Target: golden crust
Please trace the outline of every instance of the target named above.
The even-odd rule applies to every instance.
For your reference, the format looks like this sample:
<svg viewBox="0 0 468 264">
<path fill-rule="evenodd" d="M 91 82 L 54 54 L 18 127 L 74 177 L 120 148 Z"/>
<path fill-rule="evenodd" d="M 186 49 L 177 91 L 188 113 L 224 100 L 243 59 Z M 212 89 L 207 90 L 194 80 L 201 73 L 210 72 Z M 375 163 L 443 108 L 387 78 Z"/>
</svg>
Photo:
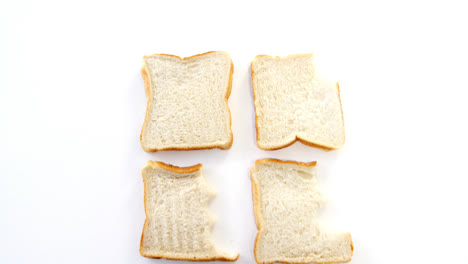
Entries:
<svg viewBox="0 0 468 264">
<path fill-rule="evenodd" d="M 339 87 L 339 82 L 336 82 L 337 90 L 337 94 L 340 105 L 341 114 L 343 125 L 343 130 L 345 130 L 344 123 L 344 117 L 342 103 L 340 93 L 341 95 L 340 85 Z M 343 133 L 344 138 L 343 141 L 343 146 L 346 140 L 346 133 Z"/>
<path fill-rule="evenodd" d="M 238 260 L 239 254 L 234 258 L 228 258 L 223 256 L 219 256 L 212 258 L 175 258 L 170 256 L 162 255 L 156 255 L 146 254 L 142 251 L 143 247 L 143 240 L 145 232 L 147 219 L 148 219 L 147 204 L 146 205 L 147 197 L 145 177 L 143 175 L 143 180 L 145 188 L 144 189 L 144 200 L 145 216 L 145 220 L 141 237 L 140 242 L 140 247 L 139 251 L 142 256 L 150 258 L 158 259 L 162 258 L 174 260 L 201 261 L 214 261 L 218 260 L 223 261 L 230 261 L 232 262 Z M 197 164 L 192 166 L 186 167 L 180 167 L 165 163 L 157 161 L 148 161 L 145 167 L 148 166 L 155 167 L 159 167 L 172 172 L 177 173 L 191 173 L 197 171 L 201 169 L 203 165 L 201 164 Z"/>
<path fill-rule="evenodd" d="M 254 211 L 254 215 L 256 226 L 259 231 L 256 236 L 254 246 L 254 256 L 257 263 L 260 263 L 257 258 L 257 253 L 256 255 L 257 250 L 258 240 L 260 233 L 262 230 L 262 224 L 261 220 L 262 218 L 260 215 L 260 207 L 258 185 L 256 181 L 253 176 L 253 174 L 256 164 L 262 162 L 266 161 L 269 159 L 265 159 L 261 160 L 257 160 L 251 170 L 250 175 L 251 173 L 252 191 L 253 207 Z"/>
<path fill-rule="evenodd" d="M 141 130 L 140 137 L 140 142 L 144 151 L 149 152 L 151 151 L 147 149 L 146 149 L 144 145 L 142 143 L 143 130 L 147 121 L 148 115 L 148 110 L 150 106 L 150 102 L 151 94 L 150 84 L 151 80 L 150 79 L 150 75 L 149 75 L 145 64 L 143 64 L 141 71 L 142 76 L 144 83 L 145 88 L 145 92 L 147 99 L 147 106 L 146 108 L 144 122 Z"/>
<path fill-rule="evenodd" d="M 297 136 L 296 137 L 296 141 L 298 141 L 305 145 L 312 147 L 321 149 L 325 151 L 330 151 L 335 149 L 337 148 L 332 148 L 318 144 L 305 140 Z"/>
<path fill-rule="evenodd" d="M 145 219 L 144 223 L 141 237 L 140 242 L 140 247 L 139 251 L 142 256 L 144 256 L 144 254 L 142 251 L 143 246 L 143 242 L 145 231 L 147 224 L 148 215 L 147 208 L 147 204 L 146 199 L 147 201 L 146 183 L 145 178 L 142 172 L 142 176 L 144 185 L 144 205 L 145 215 Z"/>
<path fill-rule="evenodd" d="M 197 171 L 201 169 L 203 165 L 201 164 L 197 164 L 192 166 L 186 167 L 180 167 L 165 163 L 157 161 L 148 161 L 146 165 L 147 166 L 155 167 L 159 167 L 172 172 L 177 173 L 183 174 L 186 173 L 191 173 Z"/>
<path fill-rule="evenodd" d="M 158 259 L 165 258 L 163 259 L 176 260 L 194 261 L 198 262 L 205 261 L 218 261 L 216 260 L 222 261 L 226 261 L 233 262 L 237 260 L 239 256 L 238 254 L 235 258 L 218 257 L 210 258 L 176 258 L 168 256 L 162 255 L 153 255 L 145 254 L 141 253 L 141 248 L 140 250 L 140 254 L 145 257 L 149 258 Z"/>
<path fill-rule="evenodd" d="M 151 152 L 173 150 L 199 150 L 217 148 L 225 150 L 230 149 L 233 143 L 232 122 L 232 118 L 228 102 L 231 93 L 232 87 L 232 79 L 234 67 L 231 57 L 231 66 L 230 73 L 228 81 L 228 87 L 227 87 L 224 99 L 229 115 L 229 122 L 230 140 L 227 145 L 213 145 L 198 147 L 177 147 L 161 148 L 149 149 L 144 146 L 142 142 L 143 130 L 146 124 L 148 116 L 149 106 L 150 106 L 151 92 L 150 85 L 152 81 L 150 76 L 145 65 L 143 64 L 141 72 L 143 79 L 145 87 L 145 91 L 147 98 L 147 105 L 144 122 L 141 131 L 140 136 L 140 140 L 142 147 L 145 152 Z M 219 52 L 226 53 L 230 57 L 228 53 L 223 51 L 211 51 L 204 53 L 182 58 L 178 56 L 169 54 L 157 54 L 145 55 L 144 58 L 155 55 L 160 55 L 173 57 L 182 60 L 188 60 L 196 57 L 205 55 L 211 53 L 215 53 Z"/>
<path fill-rule="evenodd" d="M 317 163 L 316 161 L 308 162 L 301 162 L 288 160 L 284 160 L 269 158 L 265 159 L 261 159 L 256 161 L 255 164 L 256 165 L 260 163 L 268 162 L 272 162 L 289 164 L 293 164 L 306 167 L 315 167 Z"/>
<path fill-rule="evenodd" d="M 149 55 L 145 55 L 144 58 L 157 55 L 167 56 L 176 58 L 182 60 L 188 60 L 196 57 L 205 55 L 211 53 L 215 53 L 220 52 L 228 54 L 227 52 L 221 51 L 210 51 L 208 52 L 207 52 L 190 56 L 188 57 L 183 57 L 183 58 L 176 55 L 160 53 L 151 54 Z"/>
<path fill-rule="evenodd" d="M 252 86 L 252 90 L 254 101 L 255 120 L 256 133 L 256 137 L 257 145 L 259 148 L 263 149 L 259 144 L 259 138 L 258 125 L 258 121 L 257 108 L 255 103 L 256 101 L 256 97 L 254 80 L 254 76 L 253 63 L 258 57 L 264 56 L 266 55 L 257 55 L 253 61 L 251 63 L 251 70 Z"/>
<path fill-rule="evenodd" d="M 234 68 L 234 65 L 231 58 L 231 68 L 228 83 L 228 87 L 226 91 L 225 97 L 224 97 L 227 110 L 228 110 L 229 116 L 229 125 L 230 137 L 231 137 L 230 141 L 228 145 L 224 147 L 220 147 L 220 149 L 230 149 L 233 143 L 232 123 L 231 111 L 230 110 L 228 103 L 228 99 L 230 96 L 232 89 L 232 84 Z"/>
<path fill-rule="evenodd" d="M 293 164 L 306 167 L 312 167 L 316 166 L 317 162 L 316 161 L 304 163 L 305 162 L 289 161 L 268 158 L 266 159 L 261 159 L 256 161 L 254 166 L 251 169 L 252 194 L 254 214 L 256 224 L 258 232 L 255 239 L 254 248 L 254 256 L 257 263 L 261 263 L 258 259 L 257 258 L 257 250 L 258 240 L 259 236 L 262 231 L 262 224 L 261 220 L 262 218 L 260 212 L 260 204 L 259 200 L 260 200 L 258 188 L 258 184 L 256 180 L 253 176 L 254 169 L 257 164 L 267 162 L 276 162 L 280 163 Z M 350 232 L 349 234 L 350 239 L 351 243 L 351 252 L 353 252 L 354 248 Z M 338 261 L 327 261 L 323 262 L 313 262 L 316 263 L 321 263 L 325 264 L 330 263 L 335 263 Z M 352 258 L 340 262 L 343 263 L 350 262 Z M 275 261 L 281 263 L 293 264 L 293 262 L 287 262 Z M 263 264 L 274 264 L 273 263 L 262 263 Z M 294 264 L 298 264 L 295 261 Z"/>
<path fill-rule="evenodd" d="M 261 222 L 259 221 L 260 217 L 259 202 L 259 197 L 258 186 L 256 180 L 257 179 L 254 179 L 253 175 L 255 167 L 258 161 L 257 161 L 253 167 L 251 168 L 250 175 L 252 186 L 252 195 L 253 203 L 254 215 L 256 226 L 258 230 L 262 229 L 261 226 Z"/>
<path fill-rule="evenodd" d="M 254 61 L 258 58 L 262 57 L 279 58 L 284 58 L 300 56 L 305 55 L 314 55 L 312 53 L 304 54 L 298 54 L 290 55 L 283 57 L 279 56 L 261 55 L 257 55 L 251 63 L 252 90 L 253 92 L 254 102 L 255 116 L 256 136 L 257 146 L 263 150 L 276 150 L 288 147 L 298 141 L 305 145 L 312 147 L 321 149 L 325 151 L 329 151 L 334 150 L 339 148 L 330 147 L 305 140 L 296 135 L 293 140 L 277 147 L 265 147 L 261 146 L 259 141 L 258 124 L 258 117 L 255 103 L 256 97 L 255 90 L 254 75 L 254 71 L 252 66 Z M 339 85 L 337 82 L 338 99 L 339 99 L 343 122 L 344 124 L 344 120 L 340 93 Z"/>
</svg>

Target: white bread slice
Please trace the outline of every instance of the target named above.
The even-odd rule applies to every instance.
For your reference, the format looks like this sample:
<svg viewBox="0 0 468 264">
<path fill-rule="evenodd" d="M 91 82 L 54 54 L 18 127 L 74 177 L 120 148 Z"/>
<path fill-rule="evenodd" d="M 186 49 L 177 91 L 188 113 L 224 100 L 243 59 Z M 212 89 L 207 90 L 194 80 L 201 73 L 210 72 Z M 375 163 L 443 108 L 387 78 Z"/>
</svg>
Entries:
<svg viewBox="0 0 468 264">
<path fill-rule="evenodd" d="M 141 239 L 140 252 L 142 256 L 153 258 L 161 258 L 181 260 L 208 261 L 216 260 L 233 261 L 237 260 L 239 254 L 233 253 L 226 253 L 216 248 L 211 237 L 211 227 L 214 221 L 208 210 L 208 202 L 215 194 L 214 190 L 208 185 L 201 171 L 202 165 L 200 164 L 189 167 L 178 167 L 155 161 L 149 161 L 142 171 L 144 186 L 144 197 L 146 218 Z"/>
<path fill-rule="evenodd" d="M 343 145 L 345 140 L 344 125 L 338 83 L 321 78 L 316 74 L 313 54 L 301 54 L 284 57 L 275 57 L 264 55 L 257 56 L 251 63 L 253 93 L 255 100 L 257 143 L 260 149 L 271 150 L 283 148 L 292 144 L 297 140 L 307 145 L 327 150 L 338 149 Z"/>
<path fill-rule="evenodd" d="M 272 263 L 276 262 L 287 263 L 324 263 L 347 262 L 351 260 L 353 249 L 352 239 L 349 233 L 332 234 L 323 232 L 316 217 L 317 211 L 325 201 L 317 183 L 315 166 L 316 162 L 306 163 L 269 159 L 257 160 L 251 171 L 252 188 L 255 219 L 259 231 L 256 238 L 254 252 L 257 263 Z"/>
<path fill-rule="evenodd" d="M 141 144 L 145 151 L 150 152 L 161 150 L 185 150 L 214 148 L 229 149 L 233 141 L 230 112 L 227 101 L 230 95 L 232 84 L 233 65 L 229 54 L 225 52 L 209 52 L 182 59 L 174 55 L 158 54 L 144 56 L 144 63 L 142 69 L 142 75 L 144 80 L 146 93 L 148 98 L 146 114 L 140 138 Z"/>
</svg>

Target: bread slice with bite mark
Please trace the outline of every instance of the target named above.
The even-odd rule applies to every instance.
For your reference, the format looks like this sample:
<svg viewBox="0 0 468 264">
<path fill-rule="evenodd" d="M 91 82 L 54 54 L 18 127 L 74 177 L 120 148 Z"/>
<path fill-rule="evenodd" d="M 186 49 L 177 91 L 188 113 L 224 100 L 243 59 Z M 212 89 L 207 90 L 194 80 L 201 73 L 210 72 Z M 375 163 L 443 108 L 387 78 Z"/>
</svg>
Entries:
<svg viewBox="0 0 468 264">
<path fill-rule="evenodd" d="M 350 262 L 353 252 L 353 245 L 350 233 L 327 233 L 322 230 L 316 216 L 318 210 L 326 200 L 319 189 L 316 177 L 316 162 L 305 163 L 292 161 L 285 161 L 273 159 L 263 159 L 256 161 L 251 170 L 252 191 L 255 219 L 258 231 L 255 242 L 254 253 L 256 262 L 260 264 L 268 264 L 277 262 L 284 263 L 327 263 Z"/>
<path fill-rule="evenodd" d="M 272 150 L 284 148 L 299 140 L 304 144 L 326 150 L 338 149 L 343 145 L 345 140 L 344 125 L 339 86 L 337 82 L 333 82 L 319 76 L 316 72 L 316 68 L 313 58 L 313 54 L 299 54 L 282 57 L 275 57 L 264 55 L 257 56 L 251 63 L 252 81 L 256 118 L 257 144 L 259 148 L 266 150 Z"/>
<path fill-rule="evenodd" d="M 199 164 L 189 167 L 179 167 L 155 161 L 149 161 L 142 171 L 144 186 L 144 201 L 146 218 L 143 229 L 140 247 L 140 254 L 145 257 L 154 258 L 163 258 L 176 260 L 211 261 L 217 260 L 230 261 L 236 261 L 240 254 L 224 252 L 216 247 L 211 236 L 211 227 L 214 222 L 213 218 L 208 209 L 208 202 L 216 194 L 206 181 L 201 170 L 203 165 Z"/>
</svg>

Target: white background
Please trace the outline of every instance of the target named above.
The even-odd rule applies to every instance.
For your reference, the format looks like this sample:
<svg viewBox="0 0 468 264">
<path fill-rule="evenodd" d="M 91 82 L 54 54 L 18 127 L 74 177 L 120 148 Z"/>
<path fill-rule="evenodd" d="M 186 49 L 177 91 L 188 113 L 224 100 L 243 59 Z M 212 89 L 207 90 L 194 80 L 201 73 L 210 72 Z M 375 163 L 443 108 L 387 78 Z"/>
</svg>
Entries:
<svg viewBox="0 0 468 264">
<path fill-rule="evenodd" d="M 254 263 L 253 247 L 256 230 L 253 217 L 249 171 L 255 160 L 268 157 L 305 161 L 318 160 L 318 179 L 330 202 L 319 212 L 322 223 L 333 230 L 351 232 L 355 247 L 352 263 L 468 263 L 468 240 L 467 99 L 468 52 L 466 3 L 450 1 L 323 2 L 301 3 L 289 0 L 280 4 L 269 1 L 249 3 L 245 2 L 109 1 L 8 1 L 0 3 L 0 263 L 177 263 L 172 261 L 146 259 L 139 255 L 139 243 L 144 219 L 142 169 L 147 160 L 157 160 L 181 166 L 203 163 L 207 181 L 219 192 L 211 204 L 211 210 L 218 220 L 213 229 L 214 238 L 220 246 L 240 252 L 238 263 Z M 212 50 L 223 50 L 230 53 L 235 67 L 232 92 L 229 103 L 232 114 L 233 146 L 228 151 L 216 150 L 145 153 L 140 146 L 139 135 L 145 114 L 146 100 L 140 70 L 143 54 L 162 53 L 188 56 Z M 346 144 L 338 151 L 326 152 L 297 143 L 290 147 L 276 151 L 263 151 L 256 147 L 253 99 L 251 89 L 250 62 L 257 54 L 282 55 L 314 52 L 319 71 L 329 78 L 340 82 L 346 130 Z"/>
</svg>

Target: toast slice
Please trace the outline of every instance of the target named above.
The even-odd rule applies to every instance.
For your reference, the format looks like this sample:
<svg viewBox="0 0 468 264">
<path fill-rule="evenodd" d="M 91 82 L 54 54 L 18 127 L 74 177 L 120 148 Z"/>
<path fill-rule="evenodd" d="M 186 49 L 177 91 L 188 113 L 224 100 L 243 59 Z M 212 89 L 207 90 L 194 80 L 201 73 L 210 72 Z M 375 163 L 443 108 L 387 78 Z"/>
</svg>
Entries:
<svg viewBox="0 0 468 264">
<path fill-rule="evenodd" d="M 307 145 L 329 150 L 340 148 L 345 142 L 344 124 L 338 83 L 321 78 L 316 74 L 313 54 L 302 54 L 283 57 L 275 57 L 263 55 L 257 56 L 251 64 L 253 93 L 255 100 L 257 143 L 260 149 L 271 150 L 283 148 L 292 144 L 297 140 Z"/>
<path fill-rule="evenodd" d="M 140 252 L 143 257 L 173 259 L 178 260 L 211 261 L 215 260 L 236 261 L 239 255 L 235 253 L 226 253 L 216 248 L 211 237 L 211 227 L 214 221 L 208 210 L 208 203 L 215 193 L 205 180 L 201 170 L 202 164 L 183 168 L 170 165 L 161 162 L 149 161 L 142 171 L 145 193 L 144 197 L 146 218 L 141 239 Z"/>
<path fill-rule="evenodd" d="M 349 233 L 332 234 L 323 232 L 316 217 L 317 212 L 325 200 L 318 186 L 316 176 L 316 162 L 306 163 L 269 159 L 257 160 L 251 171 L 254 212 L 258 233 L 256 238 L 254 252 L 257 263 L 267 264 L 276 262 L 287 263 L 324 263 L 347 262 L 351 260 L 353 249 L 352 239 Z"/>
<path fill-rule="evenodd" d="M 147 110 L 140 138 L 143 149 L 148 152 L 163 150 L 183 150 L 217 148 L 224 149 L 229 149 L 233 141 L 230 112 L 227 101 L 230 95 L 232 84 L 233 65 L 229 54 L 225 52 L 209 52 L 182 59 L 174 55 L 158 54 L 144 56 L 143 60 L 142 75 L 144 80 L 147 99 Z"/>
</svg>

